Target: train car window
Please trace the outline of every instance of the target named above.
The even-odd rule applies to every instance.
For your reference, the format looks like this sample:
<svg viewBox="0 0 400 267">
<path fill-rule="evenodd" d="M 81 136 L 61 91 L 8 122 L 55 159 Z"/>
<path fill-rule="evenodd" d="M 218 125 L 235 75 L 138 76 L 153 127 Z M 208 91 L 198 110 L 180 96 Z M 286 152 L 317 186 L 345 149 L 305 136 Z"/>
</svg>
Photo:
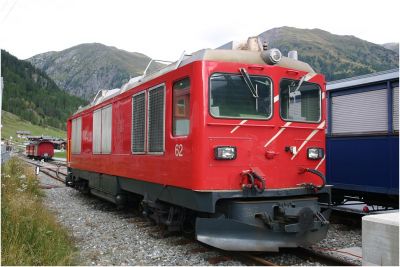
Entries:
<svg viewBox="0 0 400 267">
<path fill-rule="evenodd" d="M 131 135 L 132 143 L 132 154 L 141 154 L 145 153 L 145 142 L 146 112 L 146 102 L 145 93 L 144 91 L 137 94 L 132 97 L 132 137 Z"/>
<path fill-rule="evenodd" d="M 174 83 L 173 88 L 173 123 L 172 128 L 173 132 L 173 136 L 186 136 L 189 134 L 190 124 L 190 78 L 186 78 L 181 80 Z"/>
<path fill-rule="evenodd" d="M 164 152 L 164 144 L 165 122 L 165 107 L 165 86 L 161 85 L 153 88 L 149 89 L 148 94 L 148 140 L 148 152 L 158 154 Z"/>
<path fill-rule="evenodd" d="M 249 76 L 254 89 L 250 88 L 246 83 L 243 76 L 239 74 L 215 73 L 210 76 L 210 112 L 213 117 L 222 118 L 258 119 L 269 119 L 272 115 L 272 83 L 269 78 L 262 76 Z"/>
<path fill-rule="evenodd" d="M 112 129 L 112 104 L 103 108 L 97 110 L 93 112 L 93 154 L 107 154 L 111 153 L 111 145 L 112 135 L 111 137 Z"/>
<path fill-rule="evenodd" d="M 80 116 L 79 118 L 73 119 L 72 122 L 71 141 L 71 150 L 72 154 L 80 154 L 81 152 L 81 136 L 82 124 L 82 120 Z"/>
<path fill-rule="evenodd" d="M 303 122 L 319 122 L 321 117 L 321 91 L 320 87 L 316 84 L 311 83 L 307 82 L 302 82 L 299 87 L 299 80 L 283 79 L 280 84 L 280 113 L 283 120 Z"/>
</svg>

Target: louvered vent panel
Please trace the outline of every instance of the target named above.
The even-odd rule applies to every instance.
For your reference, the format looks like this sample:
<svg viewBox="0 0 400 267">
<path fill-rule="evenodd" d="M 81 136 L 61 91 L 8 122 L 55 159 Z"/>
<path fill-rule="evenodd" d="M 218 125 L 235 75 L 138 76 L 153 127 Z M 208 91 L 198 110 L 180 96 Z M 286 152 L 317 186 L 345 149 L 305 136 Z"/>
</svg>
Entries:
<svg viewBox="0 0 400 267">
<path fill-rule="evenodd" d="M 72 154 L 76 153 L 75 150 L 76 150 L 75 146 L 76 148 L 76 121 L 74 118 L 71 122 L 72 126 L 71 124 L 71 150 Z"/>
<path fill-rule="evenodd" d="M 395 87 L 393 90 L 393 128 L 395 131 L 399 131 L 399 87 Z"/>
<path fill-rule="evenodd" d="M 76 152 L 76 131 L 77 133 L 76 128 L 76 119 L 73 119 L 72 121 L 72 125 L 71 142 L 71 150 L 72 154 L 75 154 Z"/>
<path fill-rule="evenodd" d="M 383 132 L 388 130 L 387 94 L 387 90 L 376 90 L 372 91 L 351 94 L 332 97 L 332 134 L 358 133 Z"/>
<path fill-rule="evenodd" d="M 80 154 L 81 152 L 81 134 L 82 122 L 81 117 L 72 120 L 72 124 L 71 143 L 72 143 L 71 148 L 73 154 Z"/>
<path fill-rule="evenodd" d="M 149 115 L 148 122 L 149 120 L 148 131 L 148 148 L 149 152 L 164 152 L 164 85 L 156 88 L 149 91 Z"/>
<path fill-rule="evenodd" d="M 102 133 L 101 138 L 102 142 L 102 146 L 101 148 L 102 154 L 107 154 L 111 153 L 111 149 L 112 135 L 111 137 L 112 129 L 112 107 L 111 105 L 102 109 L 101 114 L 102 112 L 102 123 L 101 121 L 102 129 Z"/>
<path fill-rule="evenodd" d="M 144 91 L 143 93 L 133 96 L 132 101 L 132 113 L 133 111 L 132 118 L 132 153 L 144 153 L 145 151 L 145 95 Z"/>
<path fill-rule="evenodd" d="M 101 109 L 94 111 L 93 116 L 93 153 L 96 154 L 100 154 L 101 152 Z"/>
</svg>

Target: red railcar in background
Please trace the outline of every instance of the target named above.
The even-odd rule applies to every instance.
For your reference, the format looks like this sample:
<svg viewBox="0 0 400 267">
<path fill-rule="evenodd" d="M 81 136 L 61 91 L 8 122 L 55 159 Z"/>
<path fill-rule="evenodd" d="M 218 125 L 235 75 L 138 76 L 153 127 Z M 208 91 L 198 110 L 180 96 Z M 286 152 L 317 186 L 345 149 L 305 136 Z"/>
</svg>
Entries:
<svg viewBox="0 0 400 267">
<path fill-rule="evenodd" d="M 116 91 L 99 93 L 90 105 L 79 110 L 68 120 L 68 171 L 67 184 L 84 192 L 88 192 L 118 204 L 128 203 L 132 199 L 140 201 L 145 213 L 158 222 L 166 224 L 170 230 L 185 230 L 193 226 L 197 239 L 213 246 L 228 250 L 276 251 L 281 247 L 293 247 L 317 242 L 326 236 L 328 222 L 319 202 L 330 202 L 330 187 L 325 185 L 325 81 L 323 75 L 318 74 L 307 64 L 292 58 L 282 57 L 278 49 L 260 50 L 255 51 L 241 50 L 202 50 L 180 60 L 151 75 L 140 77 Z"/>
<path fill-rule="evenodd" d="M 36 141 L 33 141 L 27 145 L 26 146 L 26 153 L 27 157 L 37 159 L 43 159 L 46 161 L 51 159 L 54 155 L 54 146 L 52 142 L 47 140 L 40 140 Z"/>
</svg>

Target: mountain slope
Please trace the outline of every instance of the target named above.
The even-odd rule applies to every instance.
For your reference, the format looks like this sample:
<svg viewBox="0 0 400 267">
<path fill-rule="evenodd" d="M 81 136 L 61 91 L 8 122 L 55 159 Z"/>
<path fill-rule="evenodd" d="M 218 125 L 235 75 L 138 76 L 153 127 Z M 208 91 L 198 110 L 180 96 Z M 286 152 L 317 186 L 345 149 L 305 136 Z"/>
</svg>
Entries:
<svg viewBox="0 0 400 267">
<path fill-rule="evenodd" d="M 20 60 L 3 50 L 2 51 L 1 58 L 2 60 L 1 64 L 4 80 L 3 105 L 3 110 L 10 112 L 17 115 L 23 119 L 29 121 L 33 124 L 43 126 L 47 125 L 61 129 L 65 129 L 66 121 L 69 116 L 81 105 L 85 105 L 86 101 L 75 96 L 71 96 L 66 92 L 62 90 L 42 71 L 36 68 L 26 61 Z"/>
<path fill-rule="evenodd" d="M 278 47 L 285 56 L 289 50 L 297 50 L 299 55 L 299 59 L 308 63 L 318 72 L 323 73 L 328 81 L 350 77 L 394 68 L 398 68 L 398 54 L 393 51 L 376 44 L 371 43 L 352 36 L 345 36 L 335 35 L 319 29 L 300 29 L 289 27 L 273 28 L 258 35 L 263 38 L 269 43 L 269 47 Z"/>
<path fill-rule="evenodd" d="M 300 59 L 308 63 L 318 72 L 323 73 L 328 81 L 390 69 L 398 67 L 398 53 L 379 45 L 368 42 L 352 36 L 345 36 L 335 35 L 319 29 L 300 29 L 288 27 L 273 28 L 259 35 L 269 41 L 270 47 L 277 47 L 286 55 L 289 50 L 298 50 Z M 93 97 L 100 89 L 110 89 L 120 87 L 132 77 L 141 75 L 151 59 L 145 55 L 126 51 L 96 43 L 78 45 L 59 52 L 49 52 L 37 55 L 28 60 L 37 67 L 46 72 L 56 83 L 59 87 L 75 95 L 80 96 L 91 101 Z M 152 64 L 149 73 L 161 67 L 161 64 Z"/>
<path fill-rule="evenodd" d="M 390 50 L 395 51 L 398 55 L 399 51 L 399 43 L 393 42 L 392 43 L 388 43 L 382 44 L 383 47 Z"/>
<path fill-rule="evenodd" d="M 33 56 L 28 59 L 32 64 L 44 71 L 55 81 L 58 86 L 74 95 L 82 97 L 89 100 L 101 89 L 110 89 L 120 87 L 131 78 L 142 74 L 151 59 L 147 56 L 139 53 L 129 52 L 97 43 L 90 43 L 88 44 L 81 44 L 59 52 L 49 52 Z M 156 63 L 152 65 L 149 71 L 159 68 L 160 64 Z"/>
</svg>

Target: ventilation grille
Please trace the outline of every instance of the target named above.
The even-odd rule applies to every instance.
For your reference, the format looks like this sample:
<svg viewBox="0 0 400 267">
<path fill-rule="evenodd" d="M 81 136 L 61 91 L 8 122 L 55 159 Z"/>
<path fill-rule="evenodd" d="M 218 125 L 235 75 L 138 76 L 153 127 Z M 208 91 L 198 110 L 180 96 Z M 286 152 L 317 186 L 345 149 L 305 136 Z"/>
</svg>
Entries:
<svg viewBox="0 0 400 267">
<path fill-rule="evenodd" d="M 149 152 L 164 152 L 164 85 L 156 88 L 149 91 L 149 110 L 148 141 L 148 148 Z"/>
<path fill-rule="evenodd" d="M 102 127 L 101 136 L 101 150 L 102 154 L 107 154 L 111 153 L 111 147 L 112 139 L 111 134 L 112 136 L 112 107 L 111 105 L 106 107 L 101 110 L 101 129 Z"/>
<path fill-rule="evenodd" d="M 132 103 L 133 107 L 132 108 L 132 150 L 133 153 L 145 153 L 145 94 L 144 92 L 137 95 L 133 96 Z"/>
<path fill-rule="evenodd" d="M 81 135 L 82 125 L 82 121 L 81 117 L 77 118 L 72 120 L 72 124 L 71 143 L 72 143 L 71 148 L 72 154 L 80 154 L 81 152 Z"/>
<path fill-rule="evenodd" d="M 100 154 L 101 152 L 101 109 L 97 109 L 99 110 L 94 111 L 93 116 L 93 133 L 92 131 L 93 137 L 93 141 L 92 145 L 93 145 L 92 149 L 94 154 Z"/>
<path fill-rule="evenodd" d="M 393 128 L 395 131 L 399 131 L 399 87 L 395 87 L 393 90 Z"/>
</svg>

